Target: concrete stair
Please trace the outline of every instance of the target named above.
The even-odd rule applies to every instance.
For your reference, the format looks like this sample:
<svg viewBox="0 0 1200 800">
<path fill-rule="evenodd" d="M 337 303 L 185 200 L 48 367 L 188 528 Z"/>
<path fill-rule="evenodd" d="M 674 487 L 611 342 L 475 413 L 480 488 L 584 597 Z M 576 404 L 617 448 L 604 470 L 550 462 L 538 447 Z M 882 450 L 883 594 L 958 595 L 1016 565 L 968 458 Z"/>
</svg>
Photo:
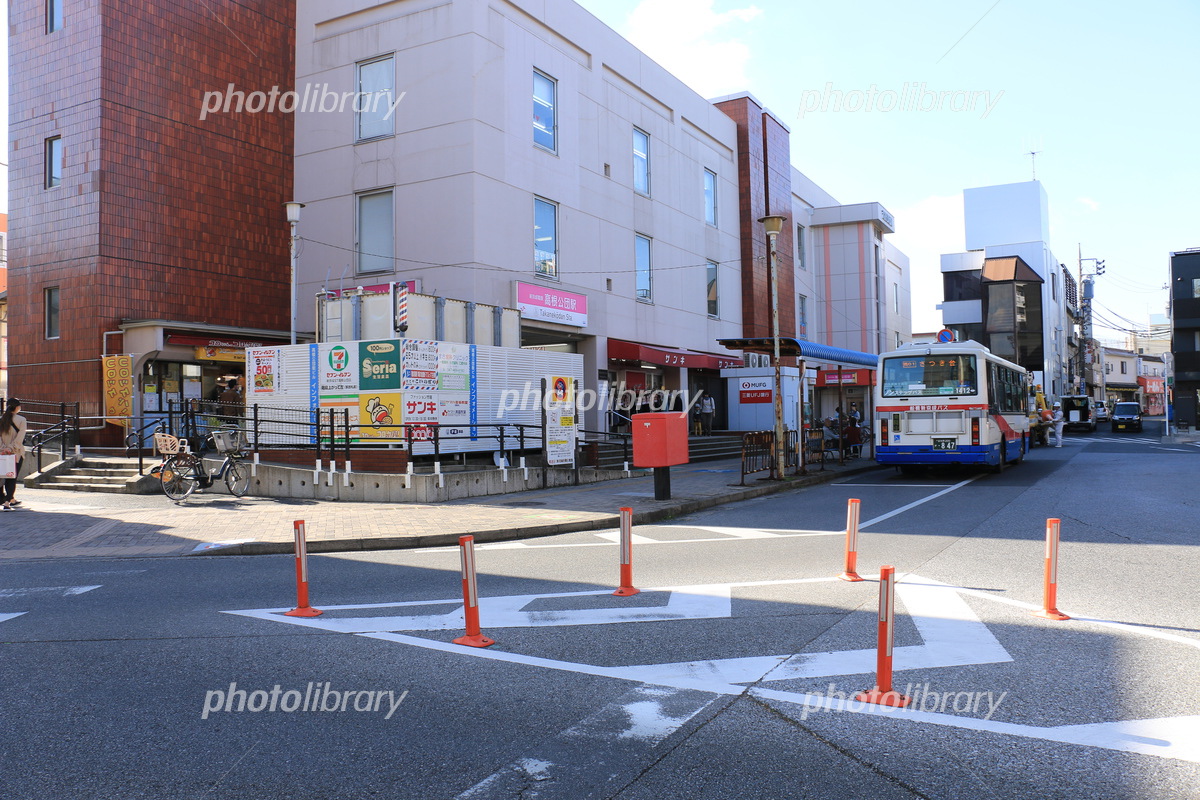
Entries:
<svg viewBox="0 0 1200 800">
<path fill-rule="evenodd" d="M 84 456 L 73 464 L 33 476 L 32 486 L 79 492 L 147 494 L 160 491 L 154 478 L 138 474 L 138 459 L 112 456 Z M 158 462 L 153 458 L 146 458 L 143 463 L 147 472 Z"/>
</svg>

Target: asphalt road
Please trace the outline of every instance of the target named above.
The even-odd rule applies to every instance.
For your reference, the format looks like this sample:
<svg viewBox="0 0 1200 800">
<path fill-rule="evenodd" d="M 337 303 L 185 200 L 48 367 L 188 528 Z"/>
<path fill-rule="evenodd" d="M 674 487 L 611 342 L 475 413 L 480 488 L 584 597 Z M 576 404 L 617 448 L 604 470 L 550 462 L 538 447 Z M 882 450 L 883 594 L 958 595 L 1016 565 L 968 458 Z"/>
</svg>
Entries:
<svg viewBox="0 0 1200 800">
<path fill-rule="evenodd" d="M 1063 449 L 1041 448 L 1003 474 L 939 473 L 903 477 L 887 469 L 634 530 L 634 597 L 617 599 L 618 552 L 613 531 L 477 547 L 482 624 L 497 645 L 483 650 L 450 643 L 462 634 L 460 558 L 455 548 L 330 555 L 309 560 L 313 605 L 326 611 L 312 620 L 281 616 L 295 601 L 293 559 L 281 556 L 60 561 L 0 564 L 0 797 L 8 798 L 655 798 L 1193 798 L 1200 794 L 1200 632 L 1196 623 L 1198 446 L 1161 444 L 1153 434 L 1113 434 L 1104 427 L 1094 435 L 1069 435 Z M 882 712 L 852 698 L 874 683 L 879 566 L 898 569 L 895 686 L 912 697 L 914 710 Z M 1076 619 L 1055 623 L 1029 614 L 1042 602 L 1044 528 L 1049 517 L 1062 519 L 1058 607 Z M 861 500 L 860 583 L 839 582 L 849 498 Z"/>
</svg>

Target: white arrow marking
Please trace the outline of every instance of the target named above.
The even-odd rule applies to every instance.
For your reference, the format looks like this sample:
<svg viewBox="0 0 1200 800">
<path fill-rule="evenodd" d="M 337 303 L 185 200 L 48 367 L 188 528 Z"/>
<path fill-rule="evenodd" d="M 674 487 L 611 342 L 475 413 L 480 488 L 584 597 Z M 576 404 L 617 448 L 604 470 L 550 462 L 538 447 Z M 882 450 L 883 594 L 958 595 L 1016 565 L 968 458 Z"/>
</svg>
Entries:
<svg viewBox="0 0 1200 800">
<path fill-rule="evenodd" d="M 0 613 L 0 622 L 3 622 L 9 620 L 27 613 L 28 612 L 16 612 L 14 613 Z"/>
<path fill-rule="evenodd" d="M 619 543 L 620 537 L 619 531 L 606 531 L 594 533 L 597 537 L 612 543 Z M 636 544 L 654 544 L 659 543 L 655 540 L 638 534 L 631 534 L 631 541 Z"/>
</svg>

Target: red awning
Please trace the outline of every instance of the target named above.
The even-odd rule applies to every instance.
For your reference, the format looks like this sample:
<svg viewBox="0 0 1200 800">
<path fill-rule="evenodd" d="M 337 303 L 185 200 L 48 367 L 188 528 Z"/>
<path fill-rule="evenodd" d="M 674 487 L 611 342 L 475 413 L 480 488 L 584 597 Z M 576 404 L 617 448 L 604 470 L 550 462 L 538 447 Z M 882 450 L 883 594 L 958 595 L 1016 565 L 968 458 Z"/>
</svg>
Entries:
<svg viewBox="0 0 1200 800">
<path fill-rule="evenodd" d="M 642 362 L 658 365 L 690 368 L 723 369 L 743 366 L 741 356 L 731 355 L 720 355 L 687 350 L 652 346 L 615 339 L 608 339 L 608 359 Z"/>
</svg>

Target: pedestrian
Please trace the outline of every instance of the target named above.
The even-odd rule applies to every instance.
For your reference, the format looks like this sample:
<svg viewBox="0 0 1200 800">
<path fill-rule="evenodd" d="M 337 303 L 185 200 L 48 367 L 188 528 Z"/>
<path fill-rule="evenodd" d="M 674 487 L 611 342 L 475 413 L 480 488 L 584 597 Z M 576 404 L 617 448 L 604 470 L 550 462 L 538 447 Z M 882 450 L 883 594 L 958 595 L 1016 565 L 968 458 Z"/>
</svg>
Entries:
<svg viewBox="0 0 1200 800">
<path fill-rule="evenodd" d="M 238 381 L 236 377 L 229 379 L 227 387 L 220 395 L 221 410 L 227 422 L 239 422 L 243 413 L 243 398 L 238 388 Z"/>
<path fill-rule="evenodd" d="M 849 417 L 855 421 L 856 425 L 861 424 L 862 416 L 857 407 L 856 403 L 852 402 L 850 405 Z"/>
<path fill-rule="evenodd" d="M 1053 403 L 1052 418 L 1056 442 L 1055 447 L 1061 447 L 1063 440 L 1063 433 L 1065 421 L 1060 402 Z"/>
<path fill-rule="evenodd" d="M 707 436 L 712 436 L 713 422 L 716 410 L 715 401 L 707 392 L 702 391 L 699 405 L 701 421 L 702 435 Z"/>
<path fill-rule="evenodd" d="M 858 424 L 858 420 L 853 416 L 854 412 L 852 407 L 851 415 L 847 422 L 844 432 L 844 439 L 843 446 L 850 457 L 859 457 L 863 442 L 860 428 Z"/>
<path fill-rule="evenodd" d="M 2 511 L 10 511 L 21 505 L 20 501 L 15 499 L 15 491 L 25 452 L 24 442 L 27 425 L 26 419 L 20 415 L 21 401 L 16 398 L 9 398 L 4 413 L 0 417 L 0 454 L 7 454 L 15 456 L 15 467 L 12 478 L 4 478 L 2 494 Z"/>
</svg>

